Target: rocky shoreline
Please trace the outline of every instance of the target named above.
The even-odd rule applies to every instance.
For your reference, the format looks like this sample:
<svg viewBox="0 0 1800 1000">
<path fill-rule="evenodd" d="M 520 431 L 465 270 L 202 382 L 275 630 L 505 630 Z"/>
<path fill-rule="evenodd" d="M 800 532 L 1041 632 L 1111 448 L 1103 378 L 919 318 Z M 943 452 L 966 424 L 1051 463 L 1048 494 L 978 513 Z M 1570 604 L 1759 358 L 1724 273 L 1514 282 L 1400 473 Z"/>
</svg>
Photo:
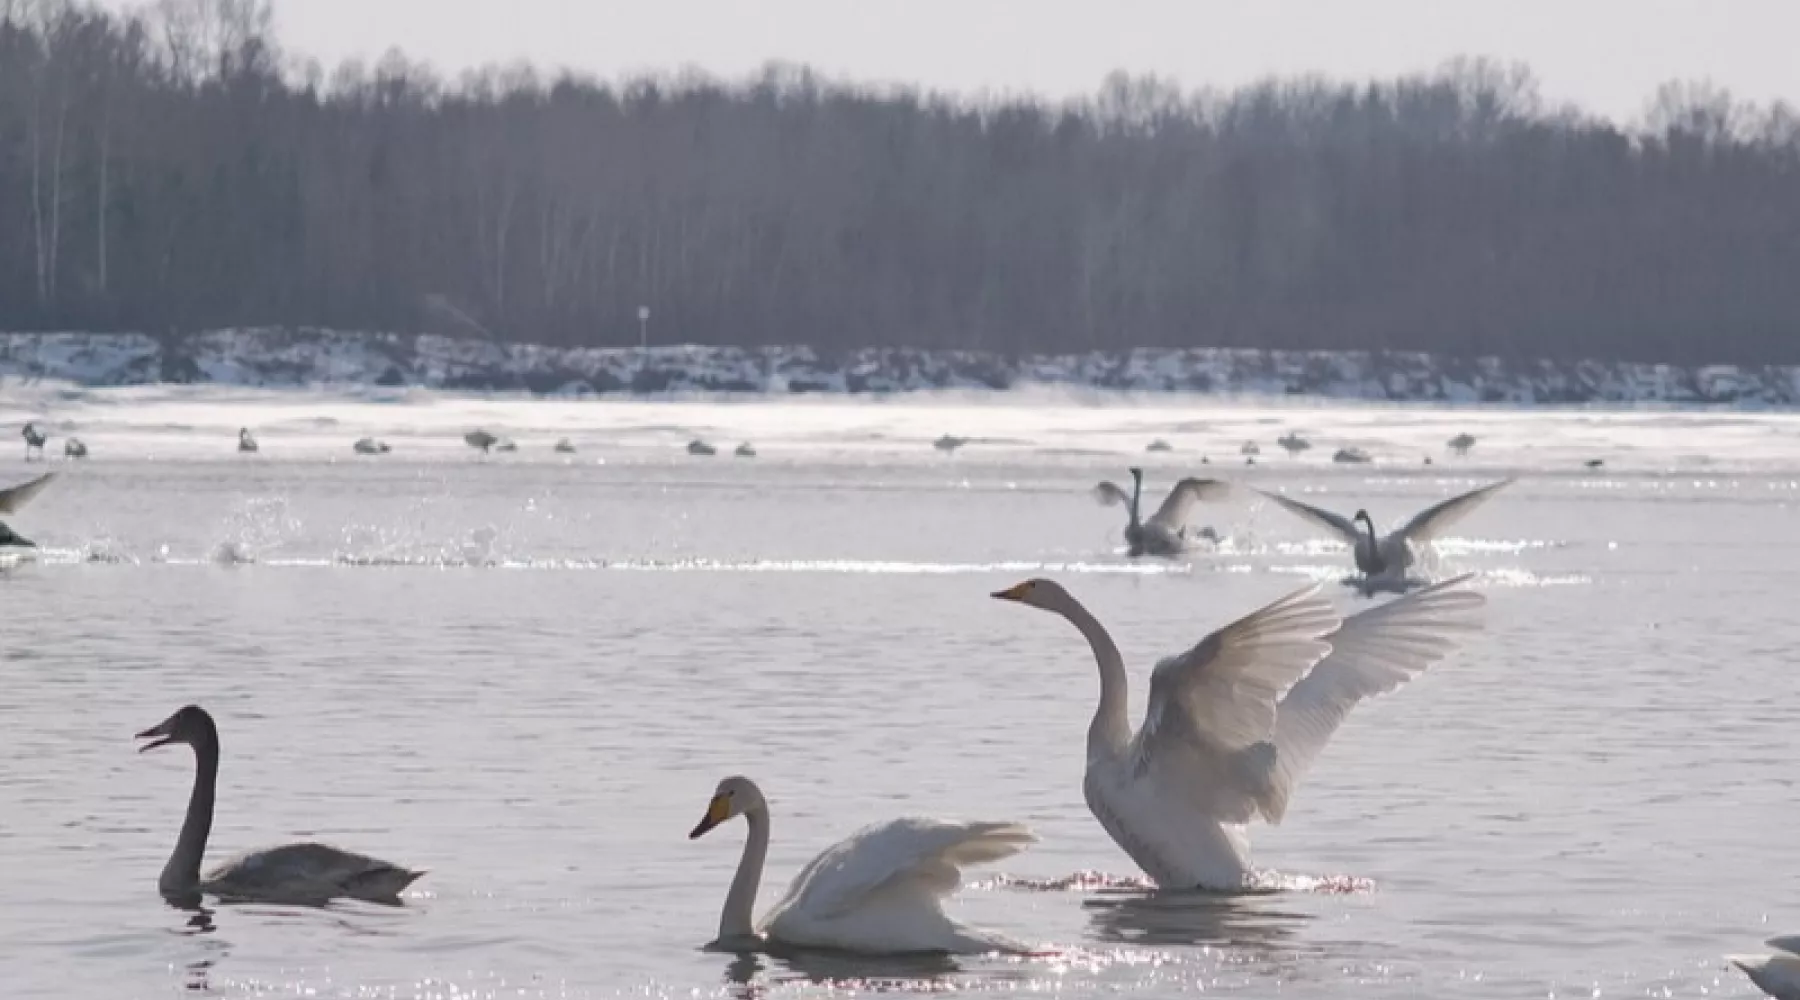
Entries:
<svg viewBox="0 0 1800 1000">
<path fill-rule="evenodd" d="M 777 395 L 811 393 L 879 394 L 937 390 L 1000 390 L 1033 385 L 1135 392 L 1188 392 L 1371 401 L 1533 405 L 1632 404 L 1692 405 L 1755 409 L 1800 405 L 1800 366 L 1686 366 L 1591 361 L 1514 363 L 1493 359 L 1460 360 L 1415 353 L 1313 352 L 1207 349 L 1098 352 L 1068 355 L 1006 356 L 980 352 L 882 348 L 832 352 L 797 346 L 762 347 L 657 346 L 641 349 L 558 348 L 423 335 L 266 328 L 215 331 L 176 338 L 136 334 L 0 333 L 0 376 L 105 387 L 166 383 L 208 383 L 251 387 L 370 386 L 520 392 L 568 397 L 697 392 Z"/>
</svg>

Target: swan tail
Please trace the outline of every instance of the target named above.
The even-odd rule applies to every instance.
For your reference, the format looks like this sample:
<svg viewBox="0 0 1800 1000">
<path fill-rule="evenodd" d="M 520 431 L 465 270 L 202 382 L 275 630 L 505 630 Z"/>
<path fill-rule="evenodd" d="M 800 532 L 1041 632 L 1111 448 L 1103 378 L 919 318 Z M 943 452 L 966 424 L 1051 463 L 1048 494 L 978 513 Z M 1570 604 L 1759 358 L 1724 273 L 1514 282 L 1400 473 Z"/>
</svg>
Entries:
<svg viewBox="0 0 1800 1000">
<path fill-rule="evenodd" d="M 1241 750 L 1233 757 L 1233 765 L 1236 772 L 1236 784 L 1250 795 L 1257 809 L 1269 823 L 1279 825 L 1288 805 L 1289 787 L 1279 779 L 1279 750 L 1273 742 L 1262 741 Z"/>
<path fill-rule="evenodd" d="M 372 869 L 355 875 L 344 887 L 345 893 L 355 898 L 373 902 L 392 902 L 415 881 L 427 874 L 425 870 L 412 870 L 391 866 Z"/>
<path fill-rule="evenodd" d="M 1017 854 L 1038 839 L 1025 825 L 1014 822 L 973 822 L 966 825 L 967 835 L 946 852 L 946 859 L 960 866 L 981 864 L 1000 860 Z"/>
</svg>

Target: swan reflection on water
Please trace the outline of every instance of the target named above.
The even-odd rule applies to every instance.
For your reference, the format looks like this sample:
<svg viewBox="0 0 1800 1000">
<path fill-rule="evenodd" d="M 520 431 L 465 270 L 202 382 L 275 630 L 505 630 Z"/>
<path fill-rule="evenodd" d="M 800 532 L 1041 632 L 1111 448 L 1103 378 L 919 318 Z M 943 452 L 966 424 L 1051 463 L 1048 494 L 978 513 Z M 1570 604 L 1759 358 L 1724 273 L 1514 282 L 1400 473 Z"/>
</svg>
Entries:
<svg viewBox="0 0 1800 1000">
<path fill-rule="evenodd" d="M 1231 893 L 1196 891 L 1164 892 L 1104 891 L 1084 901 L 1096 941 L 1142 947 L 1210 945 L 1254 952 L 1293 950 L 1295 934 L 1313 915 L 1290 910 L 1282 905 L 1283 894 L 1270 889 Z"/>
<path fill-rule="evenodd" d="M 741 988 L 735 995 L 745 998 L 762 996 L 769 987 L 782 984 L 800 983 L 886 991 L 927 985 L 964 972 L 956 957 L 943 954 L 926 954 L 907 956 L 885 956 L 774 947 L 765 951 L 738 953 L 725 970 L 725 981 Z"/>
</svg>

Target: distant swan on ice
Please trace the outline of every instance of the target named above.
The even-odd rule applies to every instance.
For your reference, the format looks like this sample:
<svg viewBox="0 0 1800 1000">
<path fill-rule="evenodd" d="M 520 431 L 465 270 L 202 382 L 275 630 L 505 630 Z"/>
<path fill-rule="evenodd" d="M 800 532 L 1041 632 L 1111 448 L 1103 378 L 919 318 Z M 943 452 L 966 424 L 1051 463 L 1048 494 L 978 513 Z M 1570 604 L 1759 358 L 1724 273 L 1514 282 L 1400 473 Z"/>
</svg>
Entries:
<svg viewBox="0 0 1800 1000">
<path fill-rule="evenodd" d="M 1800 936 L 1785 936 L 1771 939 L 1765 942 L 1775 953 L 1754 955 L 1742 954 L 1727 955 L 1726 959 L 1745 973 L 1752 982 L 1766 994 L 1778 1000 L 1800 1000 Z"/>
<path fill-rule="evenodd" d="M 742 814 L 749 828 L 744 850 L 721 912 L 718 936 L 708 947 L 720 950 L 758 950 L 770 944 L 874 954 L 1029 952 L 1030 947 L 996 933 L 961 925 L 943 913 L 942 902 L 961 886 L 961 867 L 1011 857 L 1037 838 L 1024 826 L 1008 822 L 961 822 L 918 817 L 901 818 L 865 827 L 826 850 L 803 868 L 759 926 L 752 915 L 769 844 L 769 810 L 762 792 L 749 778 L 734 776 L 720 781 L 702 819 L 689 835 L 691 840 Z"/>
<path fill-rule="evenodd" d="M 391 450 L 387 443 L 368 437 L 357 439 L 352 448 L 358 453 L 366 455 L 385 454 Z"/>
<path fill-rule="evenodd" d="M 193 905 L 203 893 L 234 901 L 280 902 L 317 905 L 342 896 L 383 903 L 398 903 L 398 894 L 425 873 L 318 843 L 297 843 L 249 853 L 220 865 L 202 877 L 201 866 L 212 824 L 220 750 L 218 732 L 212 717 L 201 707 L 189 704 L 159 724 L 136 734 L 139 740 L 149 740 L 139 752 L 171 744 L 187 744 L 195 750 L 196 772 L 187 812 L 175 848 L 159 878 L 159 890 L 166 900 L 179 905 Z"/>
<path fill-rule="evenodd" d="M 1377 537 L 1372 520 L 1366 511 L 1359 509 L 1349 520 L 1337 514 L 1276 493 L 1259 490 L 1262 495 L 1297 516 L 1333 531 L 1351 548 L 1357 569 L 1363 578 L 1355 583 L 1364 589 L 1408 589 L 1420 582 L 1406 578 L 1407 571 L 1416 563 L 1415 547 L 1429 542 L 1440 532 L 1470 512 L 1495 492 L 1516 480 L 1507 478 L 1450 498 L 1428 507 L 1405 524 L 1384 536 Z"/>
<path fill-rule="evenodd" d="M 1205 537 L 1216 542 L 1219 536 L 1210 528 L 1204 528 L 1194 536 L 1187 535 L 1185 519 L 1196 501 L 1220 499 L 1229 493 L 1229 485 L 1221 481 L 1188 477 L 1178 482 L 1155 513 L 1146 519 L 1140 519 L 1142 468 L 1131 467 L 1134 485 L 1130 495 L 1109 480 L 1097 484 L 1092 491 L 1096 500 L 1106 506 L 1126 505 L 1128 518 L 1125 534 L 1129 555 L 1134 558 L 1142 555 L 1173 556 L 1186 551 L 1193 537 Z"/>
<path fill-rule="evenodd" d="M 238 452 L 243 453 L 255 453 L 259 451 L 259 444 L 247 428 L 240 428 L 238 443 Z"/>
<path fill-rule="evenodd" d="M 1316 585 L 1293 593 L 1208 635 L 1190 649 L 1158 662 L 1152 672 L 1144 723 L 1134 735 L 1127 716 L 1127 678 L 1122 655 L 1103 625 L 1061 586 L 1046 579 L 1028 580 L 992 596 L 1060 614 L 1085 636 L 1100 669 L 1100 699 L 1087 734 L 1085 796 L 1092 812 L 1118 845 L 1163 889 L 1238 890 L 1251 872 L 1245 825 L 1258 817 L 1280 824 L 1293 790 L 1349 712 L 1364 698 L 1392 691 L 1443 659 L 1453 648 L 1452 635 L 1477 629 L 1481 595 L 1457 588 L 1466 575 L 1341 620 Z"/>
<path fill-rule="evenodd" d="M 40 459 L 43 457 L 43 445 L 48 441 L 48 436 L 38 430 L 33 422 L 28 422 L 22 427 L 21 434 L 26 444 L 25 459 L 30 461 L 33 450 L 36 450 Z"/>
</svg>

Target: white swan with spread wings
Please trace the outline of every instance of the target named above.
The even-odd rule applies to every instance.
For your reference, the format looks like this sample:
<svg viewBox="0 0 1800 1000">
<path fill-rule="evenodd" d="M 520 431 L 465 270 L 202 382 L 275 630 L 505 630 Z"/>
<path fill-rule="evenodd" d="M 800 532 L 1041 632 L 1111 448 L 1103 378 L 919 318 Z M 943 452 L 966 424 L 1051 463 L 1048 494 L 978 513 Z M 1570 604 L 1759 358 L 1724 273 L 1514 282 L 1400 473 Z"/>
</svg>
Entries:
<svg viewBox="0 0 1800 1000">
<path fill-rule="evenodd" d="M 1130 494 L 1110 481 L 1103 481 L 1093 488 L 1095 500 L 1107 506 L 1126 504 L 1128 516 L 1125 536 L 1131 558 L 1144 555 L 1173 556 L 1186 551 L 1194 537 L 1204 537 L 1216 542 L 1219 536 L 1212 528 L 1204 528 L 1191 537 L 1187 531 L 1187 516 L 1194 504 L 1203 500 L 1220 499 L 1229 493 L 1229 485 L 1222 481 L 1189 477 L 1178 482 L 1155 513 L 1146 519 L 1139 518 L 1143 473 L 1141 468 L 1131 467 L 1134 486 Z"/>
<path fill-rule="evenodd" d="M 1450 654 L 1454 635 L 1475 630 L 1484 597 L 1460 588 L 1465 575 L 1341 620 L 1316 586 L 1295 592 L 1210 634 L 1191 649 L 1158 662 L 1152 674 L 1145 723 L 1134 735 L 1127 717 L 1127 679 L 1120 650 L 1097 620 L 1058 583 L 1033 579 L 992 595 L 1057 613 L 1070 621 L 1088 639 L 1101 673 L 1101 695 L 1087 738 L 1086 798 L 1092 812 L 1120 847 L 1163 888 L 1241 889 L 1251 871 L 1245 825 L 1257 818 L 1279 824 L 1297 784 L 1353 707 L 1365 698 L 1396 689 Z"/>
<path fill-rule="evenodd" d="M 821 853 L 794 878 L 787 891 L 758 925 L 752 913 L 770 842 L 769 805 L 757 784 L 743 776 L 722 779 L 690 838 L 697 838 L 735 816 L 744 815 L 748 828 L 746 844 L 720 916 L 718 938 L 708 946 L 720 950 L 762 950 L 771 945 L 879 954 L 1030 952 L 1029 946 L 994 932 L 959 924 L 943 912 L 942 902 L 961 886 L 961 866 L 991 862 L 1012 856 L 1037 839 L 1024 825 L 1008 822 L 966 822 L 909 816 L 865 827 Z"/>
<path fill-rule="evenodd" d="M 1427 544 L 1441 532 L 1470 512 L 1497 491 L 1516 480 L 1507 478 L 1452 497 L 1426 508 L 1400 527 L 1380 537 L 1376 533 L 1372 519 L 1366 510 L 1359 509 L 1349 518 L 1280 494 L 1260 490 L 1256 491 L 1293 514 L 1332 531 L 1350 547 L 1361 578 L 1348 580 L 1367 591 L 1378 589 L 1407 590 L 1424 582 L 1407 577 L 1408 572 L 1418 561 L 1417 547 Z"/>
</svg>

